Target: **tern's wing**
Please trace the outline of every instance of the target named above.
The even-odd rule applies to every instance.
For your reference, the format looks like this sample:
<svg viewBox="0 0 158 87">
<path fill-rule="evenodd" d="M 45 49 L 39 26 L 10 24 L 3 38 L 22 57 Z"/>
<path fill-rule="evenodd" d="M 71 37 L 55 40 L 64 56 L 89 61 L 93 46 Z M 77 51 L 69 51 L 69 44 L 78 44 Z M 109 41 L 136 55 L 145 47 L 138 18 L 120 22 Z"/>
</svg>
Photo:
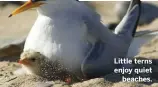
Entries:
<svg viewBox="0 0 158 87">
<path fill-rule="evenodd" d="M 83 19 L 88 29 L 89 34 L 95 37 L 96 39 L 96 40 L 92 46 L 91 50 L 89 50 L 89 55 L 87 55 L 83 61 L 82 65 L 81 66 L 82 71 L 86 76 L 86 74 L 90 77 L 101 75 L 102 75 L 109 72 L 114 66 L 111 61 L 112 60 L 113 62 L 113 58 L 120 56 L 125 56 L 127 51 L 128 51 L 128 46 L 130 45 L 131 39 L 126 43 L 124 43 L 124 38 L 126 38 L 127 37 L 122 37 L 121 39 L 114 34 L 101 23 L 99 18 L 96 18 L 98 17 L 94 15 L 94 17 L 90 11 L 86 10 L 85 15 L 84 14 Z M 138 0 L 133 0 L 131 4 L 132 4 L 132 11 L 131 8 L 128 14 L 127 12 L 126 18 L 125 16 L 123 23 L 122 21 L 120 26 L 119 24 L 119 30 L 122 34 L 123 32 L 129 34 L 130 32 L 130 37 L 133 35 L 131 35 L 134 29 L 134 32 L 137 24 L 136 20 L 138 20 L 139 10 L 139 6 L 141 5 L 138 5 L 140 1 Z M 117 48 L 121 48 L 121 51 L 117 49 Z M 126 27 L 129 25 L 130 27 L 131 28 Z M 109 66 L 110 65 L 112 67 L 106 67 L 107 66 Z M 131 24 L 130 26 L 129 24 L 130 22 Z M 128 37 L 127 39 L 129 39 Z M 106 68 L 105 70 L 105 66 Z M 127 30 L 128 29 L 130 30 Z M 108 61 L 110 62 L 107 62 Z"/>
<path fill-rule="evenodd" d="M 122 35 L 126 35 L 126 37 L 124 37 L 125 39 L 127 37 L 128 38 L 127 36 L 134 36 L 136 30 L 140 15 L 140 10 L 141 8 L 140 3 L 141 5 L 140 0 L 132 0 L 130 5 L 129 9 L 126 14 L 122 20 L 116 28 L 115 30 L 115 34 Z"/>
<path fill-rule="evenodd" d="M 140 47 L 144 44 L 152 40 L 153 38 L 158 36 L 158 30 L 154 31 L 152 31 L 146 30 L 148 31 L 143 31 L 137 32 L 129 48 L 128 52 L 127 57 L 132 57 L 136 56 L 139 52 L 140 51 Z"/>
</svg>

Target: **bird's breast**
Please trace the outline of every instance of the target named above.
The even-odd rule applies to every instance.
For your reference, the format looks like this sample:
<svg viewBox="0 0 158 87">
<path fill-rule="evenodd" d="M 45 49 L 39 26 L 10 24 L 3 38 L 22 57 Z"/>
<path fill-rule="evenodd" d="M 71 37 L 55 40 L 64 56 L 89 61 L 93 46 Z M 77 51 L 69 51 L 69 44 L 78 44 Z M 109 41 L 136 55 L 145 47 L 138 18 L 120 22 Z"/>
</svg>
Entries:
<svg viewBox="0 0 158 87">
<path fill-rule="evenodd" d="M 80 66 L 81 63 L 84 58 L 84 53 L 88 44 L 87 43 L 84 38 L 84 37 L 86 34 L 86 30 L 84 24 L 78 23 L 79 22 L 69 20 L 69 22 L 67 25 L 67 19 L 60 20 L 56 19 L 52 20 L 51 18 L 41 16 L 40 18 L 39 16 L 35 23 L 28 36 L 25 43 L 24 50 L 28 50 L 31 49 L 41 53 L 47 57 L 53 60 L 59 59 L 60 58 L 63 62 L 64 60 L 64 65 L 67 65 L 68 67 L 72 67 L 72 65 L 76 66 Z"/>
</svg>

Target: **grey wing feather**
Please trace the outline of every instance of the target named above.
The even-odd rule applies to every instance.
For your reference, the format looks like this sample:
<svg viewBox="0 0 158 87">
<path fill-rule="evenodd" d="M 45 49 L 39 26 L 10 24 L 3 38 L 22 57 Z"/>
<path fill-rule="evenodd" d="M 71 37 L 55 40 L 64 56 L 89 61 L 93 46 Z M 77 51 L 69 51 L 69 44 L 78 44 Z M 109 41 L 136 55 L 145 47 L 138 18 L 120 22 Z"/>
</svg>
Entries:
<svg viewBox="0 0 158 87">
<path fill-rule="evenodd" d="M 136 32 L 133 33 L 133 30 L 134 32 L 137 26 L 134 25 L 138 25 L 137 24 L 136 20 L 137 22 L 140 14 L 139 13 L 140 9 L 139 11 L 139 6 L 137 5 L 135 6 L 134 6 L 132 10 L 128 13 L 125 15 L 125 16 L 116 28 L 114 32 L 116 34 L 123 35 L 127 35 L 134 36 L 132 35 Z"/>
<path fill-rule="evenodd" d="M 137 26 L 141 13 L 140 14 L 141 10 L 141 1 L 139 0 L 132 0 L 130 4 L 129 8 L 126 14 L 122 20 L 116 28 L 115 30 L 115 34 L 122 35 L 128 37 L 128 38 L 133 37 L 134 37 L 134 35 L 136 31 Z"/>
</svg>

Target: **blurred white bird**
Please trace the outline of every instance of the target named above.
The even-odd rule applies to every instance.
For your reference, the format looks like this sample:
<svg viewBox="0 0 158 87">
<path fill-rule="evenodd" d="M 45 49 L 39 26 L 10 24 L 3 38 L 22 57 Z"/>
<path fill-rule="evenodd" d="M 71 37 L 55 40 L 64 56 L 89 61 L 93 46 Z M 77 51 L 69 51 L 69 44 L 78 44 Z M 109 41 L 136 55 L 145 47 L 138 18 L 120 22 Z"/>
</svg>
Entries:
<svg viewBox="0 0 158 87">
<path fill-rule="evenodd" d="M 139 21 L 139 23 L 138 23 L 140 26 L 152 23 L 157 17 L 158 19 L 158 7 L 155 5 L 150 3 L 144 2 L 142 2 L 141 7 L 141 15 Z M 109 29 L 115 29 L 115 28 L 119 23 L 125 15 L 128 9 L 128 7 L 130 3 L 129 1 L 122 1 L 117 3 L 116 3 L 115 7 L 115 11 L 118 18 L 118 22 L 114 23 L 108 24 Z"/>
<path fill-rule="evenodd" d="M 24 52 L 30 49 L 40 53 L 45 56 L 45 58 L 50 60 L 54 62 L 59 61 L 68 71 L 81 78 L 85 78 L 87 79 L 92 78 L 99 77 L 112 72 L 114 68 L 119 67 L 113 63 L 114 58 L 126 57 L 128 53 L 128 48 L 129 48 L 135 34 L 136 29 L 140 14 L 140 0 L 132 0 L 128 11 L 124 18 L 116 28 L 114 33 L 112 32 L 103 25 L 100 20 L 100 16 L 91 9 L 87 7 L 84 3 L 73 0 L 30 0 L 22 6 L 14 11 L 10 16 L 10 17 L 26 10 L 33 7 L 37 7 L 38 17 L 27 38 L 25 44 L 24 48 Z"/>
</svg>

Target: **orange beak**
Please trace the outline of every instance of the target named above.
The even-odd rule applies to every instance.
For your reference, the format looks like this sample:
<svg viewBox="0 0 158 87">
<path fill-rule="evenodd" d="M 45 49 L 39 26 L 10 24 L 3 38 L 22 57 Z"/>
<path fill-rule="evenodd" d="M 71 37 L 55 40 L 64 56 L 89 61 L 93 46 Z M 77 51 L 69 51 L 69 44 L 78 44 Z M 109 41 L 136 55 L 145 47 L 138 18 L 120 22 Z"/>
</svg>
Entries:
<svg viewBox="0 0 158 87">
<path fill-rule="evenodd" d="M 23 60 L 19 60 L 18 63 L 21 64 L 26 65 L 30 65 L 30 62 L 26 59 L 21 59 Z"/>
<path fill-rule="evenodd" d="M 9 16 L 10 17 L 17 14 L 25 11 L 31 8 L 38 7 L 43 4 L 45 3 L 40 2 L 36 1 L 38 2 L 33 2 L 30 0 L 28 1 L 20 7 L 13 11 Z"/>
</svg>

